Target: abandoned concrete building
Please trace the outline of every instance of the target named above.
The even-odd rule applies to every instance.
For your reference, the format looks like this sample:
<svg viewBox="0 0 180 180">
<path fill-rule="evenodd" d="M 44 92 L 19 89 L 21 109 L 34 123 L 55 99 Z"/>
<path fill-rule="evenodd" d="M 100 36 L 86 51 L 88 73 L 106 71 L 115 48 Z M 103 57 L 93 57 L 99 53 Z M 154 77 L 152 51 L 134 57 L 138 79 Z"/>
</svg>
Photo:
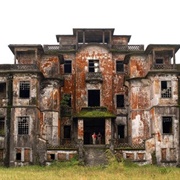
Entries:
<svg viewBox="0 0 180 180">
<path fill-rule="evenodd" d="M 0 163 L 9 166 L 13 166 L 33 164 L 46 164 L 50 163 L 54 160 L 61 161 L 69 160 L 76 156 L 83 161 L 88 164 L 91 160 L 101 162 L 100 158 L 104 159 L 103 153 L 108 149 L 112 150 L 117 158 L 129 159 L 135 162 L 143 164 L 148 164 L 155 163 L 159 165 L 178 165 L 180 161 L 179 156 L 179 103 L 178 78 L 179 74 L 178 65 L 176 62 L 176 53 L 179 49 L 180 45 L 176 44 L 151 44 L 144 48 L 144 45 L 129 45 L 131 35 L 114 35 L 114 28 L 96 29 L 90 29 L 86 28 L 82 29 L 74 28 L 72 35 L 56 35 L 57 45 L 23 44 L 10 44 L 9 47 L 14 55 L 14 64 L 0 64 Z M 92 144 L 92 137 L 93 132 L 102 134 L 101 144 Z"/>
</svg>

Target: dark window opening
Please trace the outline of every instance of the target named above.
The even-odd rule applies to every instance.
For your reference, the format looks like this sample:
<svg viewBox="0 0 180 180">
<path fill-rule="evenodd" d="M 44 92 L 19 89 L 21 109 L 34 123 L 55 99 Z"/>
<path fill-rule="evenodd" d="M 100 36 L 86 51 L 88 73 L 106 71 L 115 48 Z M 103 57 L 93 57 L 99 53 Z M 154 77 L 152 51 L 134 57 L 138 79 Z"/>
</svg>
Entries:
<svg viewBox="0 0 180 180">
<path fill-rule="evenodd" d="M 29 134 L 29 117 L 18 117 L 18 134 L 21 135 L 25 135 Z"/>
<path fill-rule="evenodd" d="M 71 94 L 65 94 L 64 97 L 66 101 L 67 106 L 71 107 L 72 106 L 71 101 Z"/>
<path fill-rule="evenodd" d="M 171 90 L 171 82 L 169 81 L 161 81 L 161 97 L 164 98 L 171 98 L 172 95 Z"/>
<path fill-rule="evenodd" d="M 3 157 L 3 149 L 0 149 L 0 160 L 1 162 L 4 158 Z"/>
<path fill-rule="evenodd" d="M 116 95 L 116 100 L 117 108 L 121 108 L 124 107 L 124 95 Z"/>
<path fill-rule="evenodd" d="M 64 73 L 68 73 L 68 74 L 72 73 L 72 61 L 70 60 L 65 60 L 64 65 Z"/>
<path fill-rule="evenodd" d="M 99 72 L 99 60 L 89 60 L 89 72 Z"/>
<path fill-rule="evenodd" d="M 50 154 L 50 158 L 51 160 L 55 160 L 55 154 Z"/>
<path fill-rule="evenodd" d="M 0 117 L 0 135 L 5 135 L 5 121 L 4 117 Z"/>
<path fill-rule="evenodd" d="M 163 133 L 166 134 L 172 134 L 172 117 L 163 117 L 162 119 Z"/>
<path fill-rule="evenodd" d="M 21 149 L 16 149 L 16 160 L 21 161 Z"/>
<path fill-rule="evenodd" d="M 122 61 L 116 61 L 116 72 L 124 72 L 124 65 Z"/>
<path fill-rule="evenodd" d="M 100 90 L 88 90 L 88 106 L 100 106 Z"/>
<path fill-rule="evenodd" d="M 71 126 L 64 126 L 64 138 L 66 138 L 70 139 L 71 137 Z"/>
<path fill-rule="evenodd" d="M 118 125 L 118 139 L 125 138 L 125 125 Z"/>
<path fill-rule="evenodd" d="M 28 81 L 21 81 L 20 84 L 20 90 L 19 97 L 22 98 L 29 98 L 30 96 L 30 82 Z"/>
<path fill-rule="evenodd" d="M 6 83 L 0 83 L 0 97 L 5 98 L 6 96 Z"/>
<path fill-rule="evenodd" d="M 163 64 L 163 59 L 162 58 L 158 58 L 155 60 L 156 64 Z"/>
</svg>

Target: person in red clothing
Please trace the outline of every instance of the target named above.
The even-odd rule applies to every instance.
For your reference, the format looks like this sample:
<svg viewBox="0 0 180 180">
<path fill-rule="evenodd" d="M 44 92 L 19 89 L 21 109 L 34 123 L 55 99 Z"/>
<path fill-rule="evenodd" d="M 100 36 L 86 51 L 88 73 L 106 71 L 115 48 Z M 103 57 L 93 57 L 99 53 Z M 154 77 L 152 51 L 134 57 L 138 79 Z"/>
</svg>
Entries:
<svg viewBox="0 0 180 180">
<path fill-rule="evenodd" d="M 92 138 L 93 144 L 96 144 L 96 140 L 97 136 L 95 132 L 92 134 Z"/>
</svg>

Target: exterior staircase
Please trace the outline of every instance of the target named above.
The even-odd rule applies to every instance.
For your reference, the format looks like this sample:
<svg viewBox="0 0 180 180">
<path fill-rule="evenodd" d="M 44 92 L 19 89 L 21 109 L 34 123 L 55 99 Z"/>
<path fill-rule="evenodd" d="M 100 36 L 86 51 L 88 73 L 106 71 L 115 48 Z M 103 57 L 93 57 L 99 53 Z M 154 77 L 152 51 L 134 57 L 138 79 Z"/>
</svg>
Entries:
<svg viewBox="0 0 180 180">
<path fill-rule="evenodd" d="M 90 166 L 94 166 L 103 165 L 107 164 L 106 151 L 105 145 L 85 145 L 84 147 L 85 153 L 84 162 L 85 160 L 85 165 Z"/>
</svg>

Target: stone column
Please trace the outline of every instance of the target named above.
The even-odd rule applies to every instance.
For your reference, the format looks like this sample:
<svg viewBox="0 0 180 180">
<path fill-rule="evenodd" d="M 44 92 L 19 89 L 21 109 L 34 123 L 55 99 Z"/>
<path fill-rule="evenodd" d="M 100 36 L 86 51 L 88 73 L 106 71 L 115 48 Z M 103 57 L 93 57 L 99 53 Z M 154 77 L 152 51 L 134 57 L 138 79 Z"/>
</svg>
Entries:
<svg viewBox="0 0 180 180">
<path fill-rule="evenodd" d="M 78 139 L 80 139 L 84 140 L 84 123 L 82 119 L 78 119 Z"/>
<path fill-rule="evenodd" d="M 105 119 L 105 144 L 109 144 L 109 142 L 112 138 L 112 131 L 111 133 L 112 129 L 111 124 L 111 119 L 109 118 L 107 119 Z"/>
</svg>

